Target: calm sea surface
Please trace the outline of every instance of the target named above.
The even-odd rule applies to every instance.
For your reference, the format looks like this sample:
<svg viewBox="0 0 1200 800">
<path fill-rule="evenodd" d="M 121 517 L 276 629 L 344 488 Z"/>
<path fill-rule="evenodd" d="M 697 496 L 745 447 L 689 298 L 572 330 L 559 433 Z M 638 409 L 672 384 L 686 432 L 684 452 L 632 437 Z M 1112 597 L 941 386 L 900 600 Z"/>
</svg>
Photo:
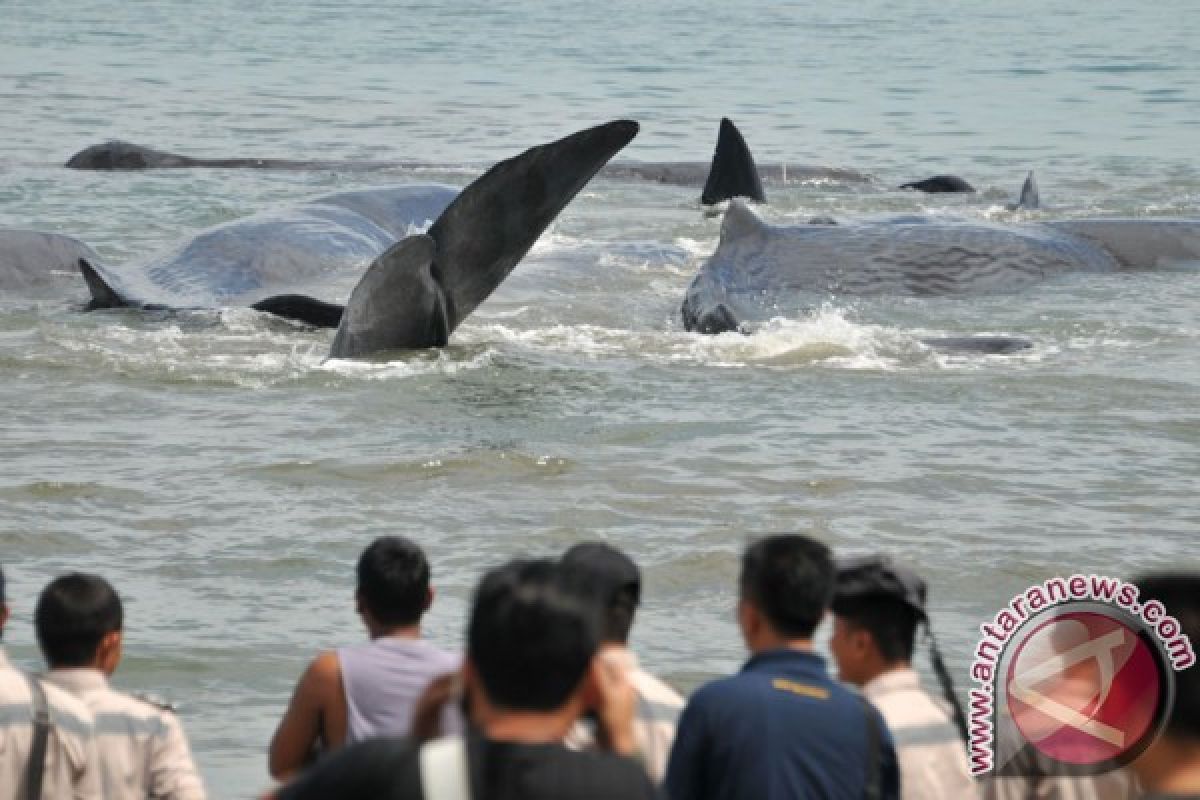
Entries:
<svg viewBox="0 0 1200 800">
<path fill-rule="evenodd" d="M 29 613 L 37 590 L 58 571 L 83 568 L 109 576 L 127 600 L 127 655 L 117 682 L 174 698 L 214 796 L 246 796 L 267 785 L 264 749 L 296 678 L 316 650 L 362 637 L 352 603 L 354 558 L 375 535 L 398 532 L 417 538 L 430 553 L 439 595 L 425 631 L 448 647 L 460 645 L 469 593 L 481 570 L 515 555 L 553 555 L 577 539 L 606 538 L 642 563 L 648 588 L 635 639 L 645 662 L 684 688 L 736 667 L 744 655 L 731 617 L 738 553 L 750 536 L 777 531 L 811 532 L 841 551 L 888 550 L 916 564 L 930 580 L 936 628 L 961 683 L 979 623 L 1030 582 L 1082 569 L 1117 575 L 1198 562 L 1200 470 L 1200 282 L 1194 269 L 1066 278 L 1014 296 L 832 302 L 810 318 L 774 323 L 757 336 L 704 338 L 682 332 L 678 310 L 687 282 L 715 245 L 720 221 L 700 213 L 694 188 L 594 181 L 503 286 L 456 333 L 449 348 L 376 364 L 324 363 L 330 337 L 242 310 L 177 316 L 75 312 L 86 291 L 71 275 L 44 299 L 0 298 L 0 549 L 15 615 L 4 641 L 17 662 L 36 664 Z M 650 161 L 707 159 L 721 115 L 734 117 L 761 161 L 853 167 L 874 174 L 876 184 L 800 184 L 772 190 L 768 219 L 917 210 L 1003 219 L 1027 169 L 1037 169 L 1047 218 L 1099 214 L 1200 215 L 1200 17 L 1192 1 L 1014 3 L 518 2 L 505 3 L 115 2 L 0 0 L 0 225 L 74 233 L 114 263 L 141 258 L 206 226 L 332 190 L 428 180 L 464 183 L 490 162 L 613 116 L 638 118 L 644 130 L 619 158 Z M 421 171 L 79 173 L 59 166 L 74 151 L 111 137 L 196 155 L 418 160 L 440 166 Z M 1037 342 L 1031 353 L 1008 358 L 938 357 L 918 345 L 918 337 L 969 332 L 1021 334 Z M 939 172 L 957 172 L 982 189 L 974 197 L 921 197 L 886 187 Z"/>
</svg>

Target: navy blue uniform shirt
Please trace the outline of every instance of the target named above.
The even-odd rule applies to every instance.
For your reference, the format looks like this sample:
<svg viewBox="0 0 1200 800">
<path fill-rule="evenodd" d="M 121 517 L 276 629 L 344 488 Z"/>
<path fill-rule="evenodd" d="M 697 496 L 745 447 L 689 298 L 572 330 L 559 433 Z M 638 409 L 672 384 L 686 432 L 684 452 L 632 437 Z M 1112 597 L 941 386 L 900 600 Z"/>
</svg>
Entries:
<svg viewBox="0 0 1200 800">
<path fill-rule="evenodd" d="M 880 733 L 879 764 L 883 800 L 895 800 L 899 795 L 899 774 L 892 739 L 879 713 L 855 693 L 830 678 L 823 658 L 813 653 L 787 649 L 764 652 L 752 657 L 738 674 L 706 684 L 692 696 L 680 720 L 664 783 L 670 800 L 862 800 L 866 787 L 868 752 L 868 713 L 874 716 Z"/>
</svg>

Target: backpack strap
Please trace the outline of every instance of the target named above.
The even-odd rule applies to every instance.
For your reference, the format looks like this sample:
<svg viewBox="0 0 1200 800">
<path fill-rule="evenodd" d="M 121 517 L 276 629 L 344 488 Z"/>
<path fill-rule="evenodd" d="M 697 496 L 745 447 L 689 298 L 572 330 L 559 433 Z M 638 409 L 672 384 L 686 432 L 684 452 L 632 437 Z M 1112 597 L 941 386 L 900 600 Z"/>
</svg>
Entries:
<svg viewBox="0 0 1200 800">
<path fill-rule="evenodd" d="M 882 735 L 877 717 L 872 705 L 866 697 L 860 694 L 859 699 L 863 706 L 867 737 L 867 757 L 864 796 L 867 800 L 880 800 L 882 796 L 880 755 Z"/>
<path fill-rule="evenodd" d="M 33 714 L 32 724 L 33 734 L 24 780 L 25 792 L 21 800 L 41 800 L 48 738 L 51 725 L 51 720 L 46 695 L 39 679 L 29 674 L 24 674 L 31 693 L 31 703 Z"/>
<path fill-rule="evenodd" d="M 422 789 L 425 800 L 470 800 L 471 796 L 466 743 L 465 737 L 461 735 L 452 735 L 428 741 L 420 747 L 418 757 Z"/>
</svg>

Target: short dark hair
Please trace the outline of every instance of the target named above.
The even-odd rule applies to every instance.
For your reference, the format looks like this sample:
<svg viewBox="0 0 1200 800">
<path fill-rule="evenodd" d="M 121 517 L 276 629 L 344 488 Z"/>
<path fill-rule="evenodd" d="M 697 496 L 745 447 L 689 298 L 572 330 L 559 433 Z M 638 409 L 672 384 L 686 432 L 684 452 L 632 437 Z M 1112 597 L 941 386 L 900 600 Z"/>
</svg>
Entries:
<svg viewBox="0 0 1200 800">
<path fill-rule="evenodd" d="M 810 638 L 831 604 L 835 583 L 835 572 L 831 552 L 823 543 L 802 534 L 768 536 L 750 545 L 744 553 L 739 584 L 741 597 L 759 609 L 779 635 L 791 638 Z"/>
<path fill-rule="evenodd" d="M 80 573 L 70 573 L 58 577 L 45 587 L 39 596 L 34 615 L 36 636 L 46 661 L 51 668 L 87 666 L 92 662 L 104 636 L 115 631 L 121 631 L 123 624 L 123 608 L 118 594 L 104 578 L 96 575 Z"/>
<path fill-rule="evenodd" d="M 573 546 L 564 553 L 560 562 L 566 579 L 572 586 L 585 593 L 598 604 L 602 617 L 602 640 L 608 642 L 627 643 L 640 597 L 640 572 L 634 562 L 625 553 L 603 542 L 583 542 Z"/>
<path fill-rule="evenodd" d="M 594 605 L 567 585 L 562 569 L 553 561 L 543 560 L 513 561 L 486 574 L 476 589 L 468 629 L 468 657 L 477 671 L 490 703 L 509 710 L 548 711 L 560 708 L 580 684 L 599 645 L 599 619 Z"/>
<path fill-rule="evenodd" d="M 865 596 L 836 600 L 833 605 L 834 613 L 854 627 L 869 633 L 886 663 L 911 662 L 915 647 L 916 629 L 921 620 L 920 614 L 909 604 L 895 597 L 887 595 Z"/>
<path fill-rule="evenodd" d="M 1194 648 L 1200 644 L 1200 572 L 1161 572 L 1145 575 L 1135 580 L 1143 607 L 1147 600 L 1156 599 L 1165 607 L 1167 614 L 1178 620 L 1182 634 L 1186 635 Z M 1200 742 L 1200 668 L 1194 665 L 1175 673 L 1175 697 L 1165 731 L 1167 735 Z"/>
<path fill-rule="evenodd" d="M 384 536 L 376 539 L 362 552 L 357 564 L 357 588 L 362 601 L 366 608 L 380 624 L 389 626 L 412 625 L 418 622 L 427 608 L 429 594 L 430 568 L 424 553 L 417 544 L 402 536 Z"/>
</svg>

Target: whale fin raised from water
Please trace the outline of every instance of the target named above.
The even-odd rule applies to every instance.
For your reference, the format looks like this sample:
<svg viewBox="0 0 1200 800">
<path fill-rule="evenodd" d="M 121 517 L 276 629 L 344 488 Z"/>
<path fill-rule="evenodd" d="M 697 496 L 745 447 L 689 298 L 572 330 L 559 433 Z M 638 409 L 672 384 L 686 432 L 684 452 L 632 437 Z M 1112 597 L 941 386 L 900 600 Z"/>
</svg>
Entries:
<svg viewBox="0 0 1200 800">
<path fill-rule="evenodd" d="M 86 306 L 87 311 L 110 308 L 121 308 L 130 305 L 109 284 L 101 275 L 97 268 L 86 259 L 80 257 L 78 265 L 93 298 Z"/>
<path fill-rule="evenodd" d="M 760 203 L 767 203 L 758 169 L 743 136 L 730 119 L 722 118 L 717 143 L 707 180 L 701 195 L 701 203 L 711 205 L 736 197 L 744 197 Z"/>
<path fill-rule="evenodd" d="M 331 348 L 331 358 L 354 358 L 378 351 L 445 346 L 450 333 L 506 278 L 555 218 L 600 169 L 639 132 L 636 121 L 619 120 L 578 132 L 497 164 L 463 190 L 424 235 L 405 238 L 374 261 L 350 297 Z"/>
<path fill-rule="evenodd" d="M 533 148 L 520 155 L 497 164 L 463 190 L 426 232 L 437 243 L 433 273 L 445 293 L 450 332 L 454 330 L 506 277 L 568 203 L 616 153 L 633 139 L 640 127 L 632 120 L 618 120 L 575 133 L 562 139 Z"/>
<path fill-rule="evenodd" d="M 1040 195 L 1037 183 L 1032 169 L 1028 174 L 1023 184 L 1017 204 L 1017 208 L 1029 210 L 1040 208 Z"/>
<path fill-rule="evenodd" d="M 408 237 L 394 245 L 372 263 L 353 291 L 342 314 L 330 354 L 331 358 L 357 358 L 381 351 L 445 346 L 449 333 L 446 304 L 442 288 L 433 273 L 436 245 L 430 236 L 422 234 Z"/>
<path fill-rule="evenodd" d="M 317 327 L 328 328 L 338 328 L 344 310 L 343 306 L 322 301 L 305 295 L 285 294 L 270 297 L 251 305 L 253 309 Z"/>
</svg>

